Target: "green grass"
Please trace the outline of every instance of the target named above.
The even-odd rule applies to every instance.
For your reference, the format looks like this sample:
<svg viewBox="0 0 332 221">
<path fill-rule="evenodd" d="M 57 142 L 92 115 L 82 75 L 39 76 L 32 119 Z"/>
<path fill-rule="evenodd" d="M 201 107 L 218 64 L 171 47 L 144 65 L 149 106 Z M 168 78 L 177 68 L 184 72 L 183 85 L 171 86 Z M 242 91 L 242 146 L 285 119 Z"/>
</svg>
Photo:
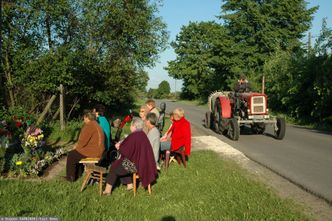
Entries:
<svg viewBox="0 0 332 221">
<path fill-rule="evenodd" d="M 61 131 L 59 122 L 55 122 L 48 125 L 47 130 L 48 134 L 47 135 L 47 142 L 56 144 L 61 141 L 61 142 L 66 143 L 72 143 L 77 141 L 81 128 L 83 125 L 83 120 L 78 121 L 72 120 L 74 121 L 67 122 L 67 123 L 64 130 L 62 130 Z"/>
<path fill-rule="evenodd" d="M 134 197 L 132 191 L 126 191 L 124 186 L 116 188 L 111 196 L 98 196 L 98 185 L 90 186 L 80 194 L 79 189 L 83 179 L 74 183 L 70 183 L 57 179 L 49 181 L 0 180 L 0 216 L 49 216 L 58 217 L 63 220 L 165 220 L 187 221 L 192 220 L 208 221 L 213 220 L 306 220 L 310 219 L 300 212 L 301 208 L 290 201 L 282 200 L 264 186 L 257 182 L 233 162 L 223 160 L 212 151 L 193 152 L 186 169 L 175 164 L 171 164 L 168 173 L 162 172 L 157 182 L 152 188 L 151 196 L 141 188 L 138 189 L 138 195 Z"/>
</svg>

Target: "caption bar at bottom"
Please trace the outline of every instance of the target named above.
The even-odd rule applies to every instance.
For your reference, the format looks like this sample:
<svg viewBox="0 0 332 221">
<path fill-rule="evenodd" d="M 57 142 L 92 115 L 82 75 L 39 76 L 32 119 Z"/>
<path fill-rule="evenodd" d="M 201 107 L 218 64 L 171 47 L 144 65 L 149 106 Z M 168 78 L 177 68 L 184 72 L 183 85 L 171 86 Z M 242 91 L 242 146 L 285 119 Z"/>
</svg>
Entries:
<svg viewBox="0 0 332 221">
<path fill-rule="evenodd" d="M 55 217 L 0 217 L 0 221 L 59 221 L 59 218 Z"/>
</svg>

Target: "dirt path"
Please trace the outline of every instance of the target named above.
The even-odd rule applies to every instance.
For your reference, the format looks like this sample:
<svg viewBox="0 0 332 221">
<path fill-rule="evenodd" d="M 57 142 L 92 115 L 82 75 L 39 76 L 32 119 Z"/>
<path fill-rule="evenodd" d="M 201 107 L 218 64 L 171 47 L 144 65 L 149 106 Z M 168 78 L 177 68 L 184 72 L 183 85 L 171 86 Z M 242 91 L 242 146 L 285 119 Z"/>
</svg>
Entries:
<svg viewBox="0 0 332 221">
<path fill-rule="evenodd" d="M 62 171 L 64 170 L 66 166 L 66 162 L 67 156 L 63 156 L 60 160 L 53 164 L 45 171 L 43 176 L 40 178 L 43 180 L 50 180 L 55 178 L 59 176 L 61 172 Z"/>
<path fill-rule="evenodd" d="M 60 176 L 60 174 L 66 167 L 66 163 L 67 155 L 63 156 L 59 160 L 55 162 L 49 167 L 45 170 L 43 175 L 39 178 L 42 180 L 46 180 L 47 181 L 55 178 Z M 59 145 L 68 149 L 72 149 L 73 147 L 73 143 L 71 143 L 57 142 L 56 145 Z"/>
</svg>

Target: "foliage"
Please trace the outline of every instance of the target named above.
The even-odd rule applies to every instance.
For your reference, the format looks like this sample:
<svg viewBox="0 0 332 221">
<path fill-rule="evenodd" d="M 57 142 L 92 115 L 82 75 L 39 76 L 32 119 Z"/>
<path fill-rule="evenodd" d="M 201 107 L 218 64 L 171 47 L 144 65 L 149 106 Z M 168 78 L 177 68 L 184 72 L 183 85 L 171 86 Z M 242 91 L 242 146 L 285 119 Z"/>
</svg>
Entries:
<svg viewBox="0 0 332 221">
<path fill-rule="evenodd" d="M 154 89 L 150 88 L 147 93 L 147 95 L 149 98 L 153 98 L 160 99 L 167 98 L 169 96 L 170 92 L 170 86 L 168 82 L 164 80 L 159 84 L 157 89 Z"/>
<path fill-rule="evenodd" d="M 25 133 L 20 137 L 22 137 L 21 142 L 15 145 L 8 145 L 1 147 L 0 162 L 0 173 L 5 172 L 9 177 L 13 177 L 20 176 L 18 177 L 36 176 L 40 174 L 45 167 L 51 164 L 54 160 L 58 160 L 62 155 L 66 153 L 65 149 L 60 148 L 55 150 L 50 149 L 45 143 L 43 139 L 44 137 L 43 131 L 39 128 L 37 128 L 33 126 L 28 127 Z M 15 147 L 20 144 L 21 148 Z"/>
<path fill-rule="evenodd" d="M 263 66 L 277 50 L 294 52 L 300 50 L 301 43 L 300 40 L 303 36 L 304 32 L 309 29 L 313 14 L 317 7 L 307 9 L 305 1 L 301 0 L 291 1 L 283 0 L 261 1 L 247 0 L 243 1 L 231 0 L 225 0 L 221 7 L 222 11 L 219 17 L 223 23 L 210 22 L 190 23 L 182 28 L 175 41 L 172 45 L 177 55 L 176 59 L 170 62 L 167 68 L 169 75 L 179 79 L 183 79 L 183 93 L 184 97 L 193 99 L 198 98 L 205 100 L 210 93 L 215 90 L 227 90 L 231 89 L 236 80 L 240 75 L 244 74 L 248 77 L 255 89 L 260 88 L 260 82 L 263 75 Z"/>
<path fill-rule="evenodd" d="M 0 121 L 0 174 L 4 173 L 10 176 L 18 176 L 22 177 L 39 175 L 45 167 L 49 165 L 60 157 L 66 153 L 65 149 L 50 149 L 50 147 L 45 145 L 43 129 L 37 128 L 31 124 L 34 122 L 33 117 L 25 112 L 22 108 L 12 109 L 7 110 L 3 109 L 0 114 L 2 118 Z M 10 115 L 15 113 L 17 115 Z"/>
<path fill-rule="evenodd" d="M 289 200 L 283 200 L 278 197 L 266 187 L 256 181 L 254 177 L 250 177 L 232 162 L 221 160 L 219 156 L 212 152 L 193 152 L 190 158 L 190 163 L 187 169 L 172 163 L 167 173 L 163 172 L 159 174 L 158 182 L 152 186 L 152 195 L 150 196 L 142 188 L 138 188 L 138 195 L 134 198 L 132 191 L 127 191 L 122 186 L 115 188 L 111 196 L 98 196 L 99 185 L 89 185 L 82 193 L 78 191 L 82 183 L 82 179 L 75 183 L 71 183 L 57 179 L 49 181 L 32 181 L 0 180 L 0 194 L 2 198 L 0 202 L 0 214 L 4 216 L 48 216 L 57 217 L 61 220 L 169 220 L 199 220 L 203 221 L 212 220 L 310 220 L 303 213 L 303 209 Z M 199 193 L 206 188 L 210 190 L 203 193 Z M 16 200 L 24 194 L 23 200 Z"/>
<path fill-rule="evenodd" d="M 167 68 L 169 75 L 177 79 L 183 79 L 183 87 L 182 92 L 189 98 L 201 98 L 203 99 L 209 95 L 211 91 L 219 89 L 229 89 L 229 84 L 237 70 L 228 67 L 229 65 L 235 62 L 236 57 L 234 55 L 239 48 L 233 43 L 232 39 L 228 37 L 227 30 L 222 26 L 214 22 L 205 22 L 195 23 L 191 22 L 188 26 L 183 26 L 180 33 L 178 34 L 175 42 L 171 43 L 177 55 L 176 61 L 170 61 Z"/>
<path fill-rule="evenodd" d="M 1 147 L 1 142 L 0 144 L 0 174 L 4 171 L 5 165 L 5 158 L 6 148 L 2 146 Z M 1 141 L 0 139 L 0 143 Z M 0 138 L 1 139 L 1 136 Z"/>
<path fill-rule="evenodd" d="M 301 47 L 300 39 L 304 36 L 304 32 L 308 30 L 310 26 L 312 18 L 312 14 L 316 11 L 317 7 L 307 9 L 305 1 L 301 0 L 290 1 L 284 0 L 259 1 L 249 0 L 241 1 L 231 0 L 227 0 L 222 6 L 222 14 L 220 17 L 225 21 L 225 25 L 234 39 L 236 44 L 241 44 L 243 51 L 243 58 L 247 68 L 247 71 L 260 71 L 265 61 L 269 59 L 270 54 L 279 48 L 285 51 L 293 51 Z"/>
<path fill-rule="evenodd" d="M 168 81 L 164 81 L 166 80 L 162 81 L 159 85 L 157 90 L 158 92 L 156 99 L 157 98 L 166 98 L 170 93 L 170 83 L 169 85 Z"/>
<path fill-rule="evenodd" d="M 270 61 L 265 64 L 264 69 L 264 73 L 266 73 L 266 88 L 269 95 L 270 104 L 274 110 L 286 112 L 291 116 L 301 121 L 310 122 L 319 122 L 323 123 L 328 121 L 331 117 L 332 99 L 332 81 L 331 77 L 332 65 L 331 50 L 332 52 L 332 30 L 327 28 L 325 22 L 323 22 L 321 33 L 316 42 L 315 46 L 306 53 L 296 53 L 277 51 Z"/>
<path fill-rule="evenodd" d="M 150 98 L 154 98 L 155 97 L 157 93 L 157 89 L 154 89 L 150 88 L 147 93 L 147 97 Z"/>
<path fill-rule="evenodd" d="M 269 98 L 269 106 L 275 111 L 285 113 L 299 121 L 314 122 L 330 122 L 332 105 L 332 82 L 331 75 L 332 31 L 327 26 L 326 18 L 323 22 L 321 33 L 317 39 L 314 47 L 307 50 L 302 46 L 301 39 L 310 26 L 313 14 L 318 7 L 307 8 L 307 3 L 302 0 L 291 1 L 283 0 L 260 1 L 248 0 L 243 1 L 231 0 L 225 0 L 222 6 L 222 12 L 219 17 L 223 23 L 210 22 L 190 23 L 182 28 L 172 45 L 177 55 L 176 60 L 170 61 L 167 68 L 169 75 L 184 80 L 182 98 L 206 100 L 209 94 L 215 90 L 230 90 L 239 75 L 246 74 L 254 90 L 261 89 L 261 79 L 265 75 L 266 83 L 266 92 Z"/>
<path fill-rule="evenodd" d="M 29 154 L 24 153 L 20 154 L 14 154 L 12 158 L 5 160 L 10 160 L 10 166 L 9 170 L 7 174 L 8 177 L 32 177 L 36 176 L 41 175 L 44 169 L 49 166 L 55 161 L 59 160 L 62 156 L 68 152 L 68 149 L 64 148 L 48 149 L 44 145 L 43 147 L 39 147 Z"/>
<path fill-rule="evenodd" d="M 13 107 L 18 105 L 39 114 L 52 94 L 57 94 L 59 85 L 63 83 L 66 93 L 67 109 L 76 111 L 82 103 L 89 105 L 97 102 L 112 106 L 117 106 L 133 102 L 136 92 L 144 89 L 149 79 L 143 68 L 153 66 L 160 51 L 164 50 L 168 35 L 166 31 L 166 26 L 157 15 L 159 5 L 159 1 L 140 0 L 136 1 L 124 1 L 120 0 L 108 1 L 85 0 L 81 1 L 65 0 L 57 2 L 40 0 L 34 1 L 19 0 L 9 4 L 4 4 L 3 13 L 3 45 L 2 64 L 5 75 L 6 105 Z M 54 105 L 51 112 L 55 112 L 58 107 Z"/>
<path fill-rule="evenodd" d="M 23 109 L 23 108 L 18 107 L 16 108 L 11 108 L 7 111 L 6 109 L 2 109 L 0 112 L 0 137 L 3 136 L 7 138 L 9 143 L 10 142 L 14 142 L 17 138 L 18 140 L 19 136 L 23 134 L 27 128 L 29 126 L 35 121 L 33 115 L 26 113 Z"/>
</svg>

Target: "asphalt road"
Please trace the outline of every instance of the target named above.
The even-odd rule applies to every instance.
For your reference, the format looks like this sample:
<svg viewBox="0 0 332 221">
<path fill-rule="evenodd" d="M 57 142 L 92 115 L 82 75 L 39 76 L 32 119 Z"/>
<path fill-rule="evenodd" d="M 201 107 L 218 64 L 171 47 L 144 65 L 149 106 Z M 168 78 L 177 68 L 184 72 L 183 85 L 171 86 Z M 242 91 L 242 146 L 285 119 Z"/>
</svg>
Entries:
<svg viewBox="0 0 332 221">
<path fill-rule="evenodd" d="M 276 173 L 284 177 L 308 191 L 332 203 L 332 134 L 322 132 L 293 125 L 287 125 L 286 130 L 286 137 L 282 140 L 277 140 L 272 137 L 273 132 L 272 127 L 267 127 L 265 134 L 261 135 L 252 134 L 249 132 L 241 133 L 239 141 L 233 141 L 226 137 L 204 127 L 203 121 L 207 108 L 199 107 L 172 101 L 165 101 L 167 106 L 165 112 L 170 113 L 174 108 L 179 107 L 184 108 L 186 118 L 192 123 L 193 136 L 204 135 L 212 135 L 229 144 L 243 153 L 249 158 L 270 169 Z M 157 105 L 159 106 L 160 101 L 157 101 Z"/>
</svg>

